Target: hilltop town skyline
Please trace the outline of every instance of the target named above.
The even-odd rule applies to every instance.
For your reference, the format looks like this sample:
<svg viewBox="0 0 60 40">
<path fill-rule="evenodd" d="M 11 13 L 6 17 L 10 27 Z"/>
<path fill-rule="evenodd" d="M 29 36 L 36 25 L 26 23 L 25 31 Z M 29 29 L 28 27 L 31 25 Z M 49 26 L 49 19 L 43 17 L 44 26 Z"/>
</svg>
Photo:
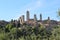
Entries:
<svg viewBox="0 0 60 40">
<path fill-rule="evenodd" d="M 46 18 L 43 18 L 44 15 L 41 13 L 38 14 L 38 13 L 36 13 L 32 15 L 32 13 L 30 13 L 30 11 L 28 10 L 25 12 L 25 15 L 24 14 L 18 17 L 18 18 L 22 16 L 24 16 L 24 20 L 27 21 L 28 19 L 27 19 L 27 16 L 29 17 L 29 19 L 34 19 L 34 15 L 36 16 L 37 20 L 40 20 L 41 19 L 41 20 L 47 20 L 47 19 L 50 19 L 50 20 L 60 21 L 60 20 L 56 20 L 56 19 L 51 19 L 51 17 L 50 16 L 47 16 Z M 57 18 L 58 19 L 58 15 L 56 15 Z M 29 14 L 26 14 L 28 12 Z M 47 14 L 45 15 L 46 16 Z M 53 16 L 55 16 L 53 15 Z M 31 15 L 32 15 L 32 16 Z"/>
<path fill-rule="evenodd" d="M 24 21 L 27 21 L 29 17 L 29 19 L 34 19 L 34 15 L 36 17 L 37 20 L 47 20 L 47 19 L 50 19 L 50 20 L 60 21 L 60 20 L 51 19 L 51 17 L 49 16 L 45 18 L 44 19 L 42 13 L 39 13 L 39 15 L 35 13 L 35 14 L 32 15 L 32 17 L 31 17 L 31 14 L 29 10 L 26 11 L 25 15 L 24 14 L 18 17 L 17 19 L 13 19 L 12 17 L 9 21 L 11 21 L 12 19 L 14 20 L 17 20 L 18 22 L 19 18 L 21 18 L 21 17 L 24 18 Z M 7 21 L 6 19 L 5 21 Z M 57 15 L 57 16 L 59 16 Z M 28 13 L 28 14 L 27 13 Z M 46 14 L 47 15 L 47 14 Z M 58 17 L 57 17 L 58 18 Z M 4 20 L 4 19 L 3 19 Z"/>
<path fill-rule="evenodd" d="M 30 26 L 37 26 L 38 25 L 39 26 L 41 24 L 47 27 L 47 26 L 50 26 L 52 27 L 57 25 L 60 25 L 60 21 L 54 20 L 51 19 L 48 15 L 47 19 L 43 20 L 43 15 L 41 13 L 39 14 L 39 19 L 37 18 L 37 14 L 35 14 L 33 15 L 33 18 L 30 18 L 30 11 L 27 10 L 26 12 L 26 15 L 22 15 L 19 18 L 15 20 L 15 19 L 12 19 L 10 21 L 0 20 L 0 25 L 2 26 L 3 24 L 6 25 L 7 23 L 13 23 L 14 25 L 15 23 L 19 24 L 20 26 L 25 24 Z M 2 24 L 2 23 L 4 23 Z M 25 16 L 26 16 L 26 17 Z M 25 20 L 26 19 L 26 20 Z"/>
<path fill-rule="evenodd" d="M 39 15 L 39 19 L 38 21 L 37 17 L 35 13 L 33 19 L 30 18 L 30 12 L 28 11 L 26 11 L 26 19 L 25 21 L 25 16 L 24 15 L 20 16 L 18 20 L 20 23 L 21 24 L 27 23 L 26 24 L 31 26 L 31 25 L 35 26 L 34 25 L 42 24 L 45 25 L 49 24 L 47 25 L 52 25 L 53 23 L 53 26 L 58 25 L 60 24 L 59 21 L 53 20 L 51 20 L 49 16 L 48 16 L 46 20 L 42 20 L 42 14 Z"/>
</svg>

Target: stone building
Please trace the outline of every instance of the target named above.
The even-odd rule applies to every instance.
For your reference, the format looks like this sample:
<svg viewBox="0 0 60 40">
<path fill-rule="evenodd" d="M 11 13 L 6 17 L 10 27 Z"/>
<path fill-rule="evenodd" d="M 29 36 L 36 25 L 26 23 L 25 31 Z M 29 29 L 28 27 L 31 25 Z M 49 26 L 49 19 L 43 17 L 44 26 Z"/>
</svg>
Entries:
<svg viewBox="0 0 60 40">
<path fill-rule="evenodd" d="M 22 17 L 20 17 L 20 24 L 22 24 Z"/>
<path fill-rule="evenodd" d="M 23 15 L 19 18 L 20 20 L 20 24 L 23 24 L 25 21 L 24 15 Z"/>
</svg>

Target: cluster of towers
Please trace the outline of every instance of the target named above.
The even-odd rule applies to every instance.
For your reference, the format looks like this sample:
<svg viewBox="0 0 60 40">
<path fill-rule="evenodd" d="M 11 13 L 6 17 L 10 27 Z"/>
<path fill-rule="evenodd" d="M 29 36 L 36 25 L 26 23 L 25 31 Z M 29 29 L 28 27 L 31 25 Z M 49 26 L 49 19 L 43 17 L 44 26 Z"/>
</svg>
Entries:
<svg viewBox="0 0 60 40">
<path fill-rule="evenodd" d="M 20 24 L 22 24 L 26 22 L 29 22 L 31 19 L 30 18 L 30 14 L 28 10 L 26 13 L 26 21 L 25 20 L 25 16 L 23 15 L 19 18 L 20 20 Z M 37 14 L 34 14 L 34 18 L 33 21 L 36 22 L 38 21 L 36 15 Z M 42 14 L 40 14 L 40 22 L 42 22 Z M 48 22 L 50 19 L 50 17 L 48 17 Z"/>
</svg>

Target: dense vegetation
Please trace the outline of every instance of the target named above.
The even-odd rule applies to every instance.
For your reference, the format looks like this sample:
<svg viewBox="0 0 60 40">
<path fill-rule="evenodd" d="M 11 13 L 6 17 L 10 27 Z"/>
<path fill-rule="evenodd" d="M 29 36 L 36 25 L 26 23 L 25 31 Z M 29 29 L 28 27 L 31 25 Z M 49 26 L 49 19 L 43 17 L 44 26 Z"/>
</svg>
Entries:
<svg viewBox="0 0 60 40">
<path fill-rule="evenodd" d="M 53 27 L 52 30 L 47 30 L 45 27 L 45 26 L 40 25 L 37 27 L 32 26 L 34 27 L 32 27 L 27 25 L 23 25 L 23 29 L 22 27 L 14 27 L 13 24 L 9 23 L 11 24 L 8 24 L 4 27 L 0 28 L 0 40 L 60 40 L 60 26 Z"/>
</svg>

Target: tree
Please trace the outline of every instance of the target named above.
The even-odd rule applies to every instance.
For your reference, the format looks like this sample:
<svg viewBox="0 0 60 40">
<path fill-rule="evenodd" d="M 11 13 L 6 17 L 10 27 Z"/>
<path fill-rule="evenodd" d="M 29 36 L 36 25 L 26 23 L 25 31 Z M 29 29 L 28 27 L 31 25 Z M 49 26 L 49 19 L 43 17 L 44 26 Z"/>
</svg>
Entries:
<svg viewBox="0 0 60 40">
<path fill-rule="evenodd" d="M 58 12 L 58 17 L 60 20 L 60 10 L 59 8 L 57 14 Z"/>
<path fill-rule="evenodd" d="M 60 16 L 60 10 L 58 8 L 58 16 Z"/>
<path fill-rule="evenodd" d="M 49 38 L 52 40 L 60 40 L 60 26 L 57 26 L 53 28 L 51 37 Z"/>
<path fill-rule="evenodd" d="M 9 23 L 11 24 L 7 24 L 5 28 L 6 33 L 7 32 L 11 32 L 9 31 L 14 27 L 13 24 Z"/>
</svg>

